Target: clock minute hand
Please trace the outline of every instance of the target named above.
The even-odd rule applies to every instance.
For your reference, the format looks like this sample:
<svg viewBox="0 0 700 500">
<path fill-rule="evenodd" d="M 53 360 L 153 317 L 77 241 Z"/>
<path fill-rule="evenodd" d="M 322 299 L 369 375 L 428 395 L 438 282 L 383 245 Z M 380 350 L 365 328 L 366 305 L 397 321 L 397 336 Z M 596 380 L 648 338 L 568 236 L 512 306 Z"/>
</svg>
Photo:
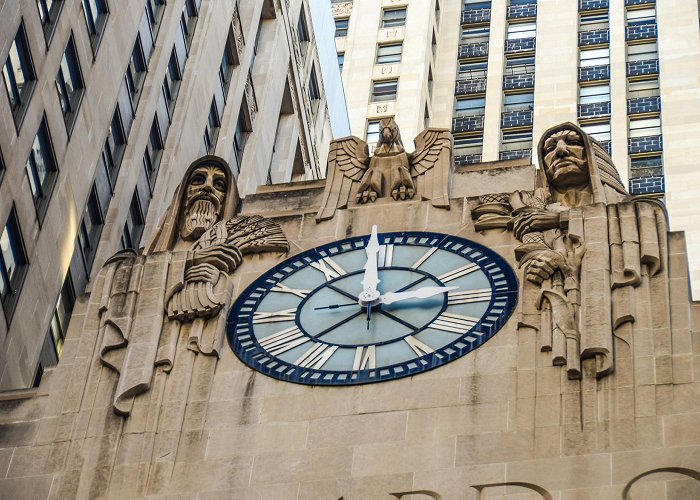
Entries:
<svg viewBox="0 0 700 500">
<path fill-rule="evenodd" d="M 389 292 L 379 297 L 380 303 L 387 305 L 399 301 L 416 298 L 426 298 L 458 288 L 457 286 L 444 287 L 434 286 L 427 286 L 429 287 L 424 287 L 414 290 L 403 292 Z"/>
<path fill-rule="evenodd" d="M 380 281 L 378 277 L 378 255 L 380 248 L 377 233 L 377 226 L 373 224 L 371 235 L 365 250 L 367 255 L 367 261 L 365 265 L 365 270 L 362 282 L 364 289 L 359 298 L 360 305 L 364 305 L 377 299 L 379 296 L 377 289 L 378 284 Z"/>
</svg>

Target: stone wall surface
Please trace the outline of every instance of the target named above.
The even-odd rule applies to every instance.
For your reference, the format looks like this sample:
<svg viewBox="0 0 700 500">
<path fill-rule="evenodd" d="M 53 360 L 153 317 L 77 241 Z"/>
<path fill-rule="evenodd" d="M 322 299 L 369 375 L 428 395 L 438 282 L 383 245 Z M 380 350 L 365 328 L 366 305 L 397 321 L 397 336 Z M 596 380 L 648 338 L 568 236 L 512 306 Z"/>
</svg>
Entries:
<svg viewBox="0 0 700 500">
<path fill-rule="evenodd" d="M 99 335 L 87 312 L 99 299 L 86 296 L 76 308 L 61 363 L 47 373 L 38 390 L 0 402 L 0 498 L 110 498 L 381 499 L 404 498 L 427 499 L 532 498 L 559 499 L 700 498 L 700 304 L 689 302 L 685 241 L 682 233 L 668 233 L 668 293 L 672 320 L 670 334 L 627 324 L 615 339 L 615 372 L 596 380 L 594 359 L 582 360 L 583 379 L 570 380 L 561 366 L 552 366 L 550 353 L 540 351 L 535 338 L 518 329 L 517 314 L 484 346 L 449 364 L 417 376 L 383 383 L 349 387 L 311 387 L 282 382 L 249 369 L 225 345 L 220 358 L 192 354 L 184 363 L 176 361 L 170 374 L 158 369 L 150 391 L 136 397 L 130 418 L 114 415 L 111 402 L 118 375 L 98 362 Z M 458 235 L 493 249 L 515 268 L 515 238 L 503 229 L 476 230 L 470 214 L 479 194 L 532 190 L 533 166 L 516 160 L 459 169 L 453 179 L 450 211 L 434 208 L 429 202 L 382 199 L 367 207 L 352 204 L 329 221 L 315 222 L 324 183 L 313 182 L 265 187 L 245 200 L 242 213 L 265 215 L 280 224 L 290 243 L 290 253 L 249 255 L 233 277 L 237 294 L 263 272 L 293 254 L 337 239 L 369 233 L 373 223 L 382 231 L 423 230 Z M 636 307 L 654 317 L 656 308 L 666 307 L 652 296 L 637 296 Z"/>
</svg>

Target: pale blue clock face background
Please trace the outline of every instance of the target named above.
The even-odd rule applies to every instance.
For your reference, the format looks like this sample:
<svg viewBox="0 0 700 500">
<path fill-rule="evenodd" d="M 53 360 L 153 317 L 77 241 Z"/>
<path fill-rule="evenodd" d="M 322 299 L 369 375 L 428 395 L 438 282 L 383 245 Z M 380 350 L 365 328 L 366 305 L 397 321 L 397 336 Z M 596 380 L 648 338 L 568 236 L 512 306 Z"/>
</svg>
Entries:
<svg viewBox="0 0 700 500">
<path fill-rule="evenodd" d="M 229 316 L 229 339 L 237 355 L 249 365 L 278 378 L 302 383 L 347 385 L 395 378 L 438 366 L 468 352 L 488 339 L 505 322 L 515 304 L 517 285 L 511 268 L 493 252 L 461 238 L 431 233 L 380 233 L 379 278 L 378 291 L 382 293 L 414 290 L 428 286 L 451 286 L 457 289 L 427 298 L 413 299 L 375 306 L 368 323 L 365 309 L 357 304 L 357 297 L 363 289 L 362 281 L 367 255 L 364 248 L 368 237 L 353 238 L 302 253 L 272 270 L 252 284 L 238 299 Z"/>
</svg>

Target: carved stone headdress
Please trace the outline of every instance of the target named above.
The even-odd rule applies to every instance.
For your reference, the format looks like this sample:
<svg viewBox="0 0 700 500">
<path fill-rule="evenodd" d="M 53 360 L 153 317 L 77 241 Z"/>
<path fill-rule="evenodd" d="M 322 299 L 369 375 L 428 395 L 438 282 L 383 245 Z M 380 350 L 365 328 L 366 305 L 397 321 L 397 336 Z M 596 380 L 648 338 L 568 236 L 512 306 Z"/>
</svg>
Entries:
<svg viewBox="0 0 700 500">
<path fill-rule="evenodd" d="M 152 239 L 146 250 L 147 254 L 160 251 L 172 250 L 180 236 L 180 230 L 184 208 L 184 204 L 187 187 L 193 172 L 198 168 L 204 166 L 213 166 L 222 169 L 225 173 L 227 181 L 227 190 L 221 220 L 228 220 L 235 216 L 239 206 L 240 200 L 236 183 L 228 163 L 220 157 L 209 155 L 195 160 L 188 168 L 181 183 L 176 189 L 171 203 L 160 222 Z"/>
<path fill-rule="evenodd" d="M 594 203 L 613 203 L 622 199 L 629 195 L 623 184 L 610 156 L 600 143 L 591 137 L 578 126 L 570 122 L 566 122 L 548 129 L 541 137 L 537 148 L 540 165 L 538 176 L 538 186 L 549 190 L 549 185 L 544 164 L 545 151 L 544 144 L 553 135 L 562 131 L 571 130 L 579 134 L 583 142 L 587 159 L 588 171 L 591 183 Z"/>
</svg>

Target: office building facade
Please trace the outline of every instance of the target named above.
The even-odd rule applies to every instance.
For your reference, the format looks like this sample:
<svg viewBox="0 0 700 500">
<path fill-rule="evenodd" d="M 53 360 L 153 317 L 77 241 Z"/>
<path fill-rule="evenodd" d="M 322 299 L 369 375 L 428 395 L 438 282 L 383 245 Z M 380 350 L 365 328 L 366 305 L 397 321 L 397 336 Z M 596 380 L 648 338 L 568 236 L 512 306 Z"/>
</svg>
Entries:
<svg viewBox="0 0 700 500">
<path fill-rule="evenodd" d="M 332 114 L 340 106 L 340 124 L 344 115 L 341 100 L 328 109 L 320 61 L 307 1 L 280 2 L 273 0 L 230 2 L 191 0 L 138 0 L 125 4 L 111 0 L 39 0 L 0 3 L 1 58 L 5 91 L 0 92 L 0 229 L 1 233 L 0 290 L 2 297 L 0 328 L 0 390 L 25 388 L 37 383 L 44 368 L 57 362 L 75 300 L 92 286 L 90 280 L 108 258 L 121 249 L 137 249 L 153 229 L 187 165 L 200 156 L 214 154 L 230 162 L 242 196 L 254 192 L 258 185 L 324 177 Z"/>
<path fill-rule="evenodd" d="M 631 195 L 663 198 L 668 209 L 672 229 L 687 231 L 692 288 L 696 294 L 700 291 L 700 231 L 694 221 L 700 213 L 695 202 L 698 179 L 692 160 L 699 150 L 694 137 L 700 127 L 699 95 L 700 67 L 697 56 L 700 51 L 697 1 L 657 2 L 653 0 L 583 0 L 564 2 L 538 2 L 534 0 L 382 0 L 355 0 L 351 2 L 333 2 L 338 57 L 346 90 L 352 133 L 372 143 L 380 118 L 393 115 L 409 139 L 426 126 L 450 128 L 454 135 L 456 165 L 464 165 L 508 159 L 533 158 L 533 139 L 553 124 L 567 121 L 578 124 L 602 144 L 613 158 Z"/>
</svg>

